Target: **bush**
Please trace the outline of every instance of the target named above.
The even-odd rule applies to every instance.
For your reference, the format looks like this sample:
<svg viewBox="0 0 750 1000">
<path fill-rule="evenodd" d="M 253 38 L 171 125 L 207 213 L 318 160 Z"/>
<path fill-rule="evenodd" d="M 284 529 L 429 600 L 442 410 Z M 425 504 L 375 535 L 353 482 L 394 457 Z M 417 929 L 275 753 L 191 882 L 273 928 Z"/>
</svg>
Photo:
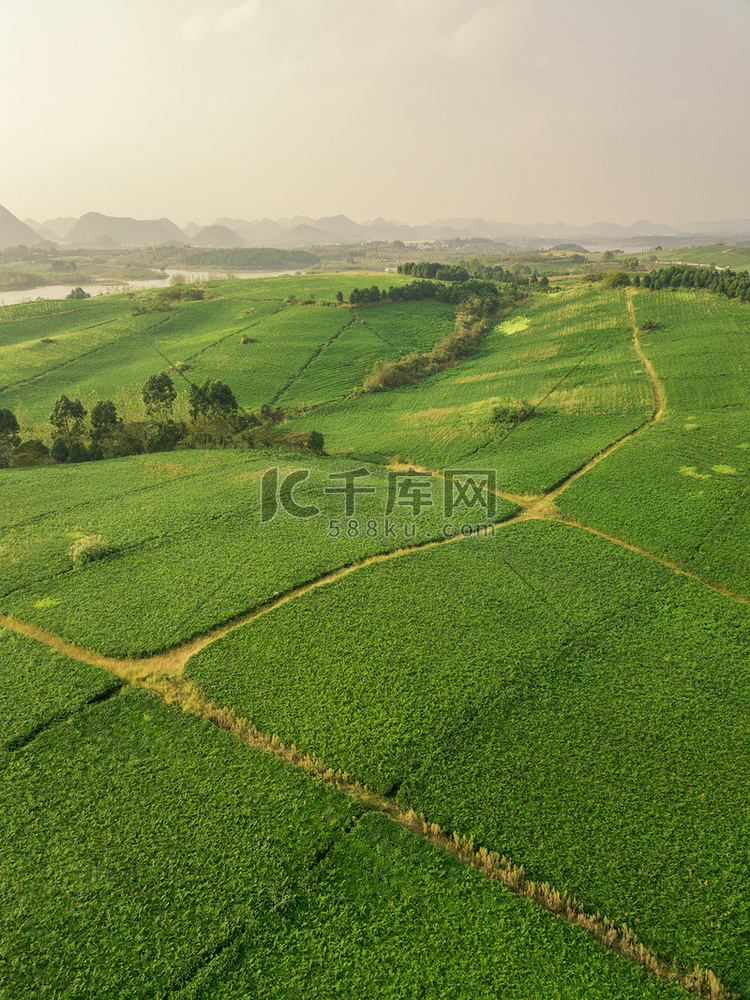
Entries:
<svg viewBox="0 0 750 1000">
<path fill-rule="evenodd" d="M 79 441 L 73 441 L 70 446 L 68 452 L 68 461 L 72 463 L 77 463 L 84 462 L 89 460 L 89 453 L 86 447 Z"/>
<path fill-rule="evenodd" d="M 113 549 L 101 535 L 93 535 L 80 538 L 69 548 L 68 556 L 75 566 L 80 566 L 101 559 L 112 553 Z"/>
<path fill-rule="evenodd" d="M 30 467 L 41 464 L 48 458 L 50 453 L 48 448 L 39 439 L 33 439 L 21 443 L 14 450 L 12 454 L 10 463 L 12 467 Z"/>
<path fill-rule="evenodd" d="M 529 403 L 518 401 L 506 401 L 494 406 L 492 412 L 492 418 L 493 422 L 498 423 L 508 424 L 515 426 L 534 416 L 535 411 L 533 406 Z"/>
<path fill-rule="evenodd" d="M 60 463 L 67 462 L 69 451 L 68 445 L 62 437 L 56 437 L 53 443 L 50 453 L 55 462 Z"/>
</svg>

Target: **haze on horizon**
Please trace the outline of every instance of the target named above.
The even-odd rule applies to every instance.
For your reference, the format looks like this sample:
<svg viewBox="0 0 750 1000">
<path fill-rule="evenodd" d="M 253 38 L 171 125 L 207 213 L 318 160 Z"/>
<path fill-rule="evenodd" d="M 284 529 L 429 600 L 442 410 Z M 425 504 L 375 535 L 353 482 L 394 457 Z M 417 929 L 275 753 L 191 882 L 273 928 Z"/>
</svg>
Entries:
<svg viewBox="0 0 750 1000">
<path fill-rule="evenodd" d="M 219 216 L 255 218 L 346 214 L 359 222 L 381 215 L 414 224 L 452 216 L 583 225 L 602 219 L 628 225 L 641 218 L 673 226 L 703 219 L 750 217 L 748 198 L 750 67 L 746 54 L 750 17 L 749 0 L 633 0 L 626 5 L 610 0 L 334 0 L 72 0 L 28 0 L 6 7 L 0 37 L 0 77 L 15 100 L 3 102 L 0 203 L 20 218 L 46 219 L 92 212 L 208 224 Z"/>
</svg>

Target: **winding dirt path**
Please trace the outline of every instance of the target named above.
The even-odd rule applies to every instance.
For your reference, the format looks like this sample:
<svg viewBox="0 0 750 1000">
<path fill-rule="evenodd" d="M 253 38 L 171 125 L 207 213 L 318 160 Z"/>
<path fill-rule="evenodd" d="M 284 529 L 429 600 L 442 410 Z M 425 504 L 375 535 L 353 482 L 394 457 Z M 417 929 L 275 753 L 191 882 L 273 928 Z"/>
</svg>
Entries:
<svg viewBox="0 0 750 1000">
<path fill-rule="evenodd" d="M 90 665 L 105 669 L 132 683 L 149 684 L 161 676 L 175 677 L 181 675 L 188 660 L 202 649 L 236 629 L 305 594 L 358 571 L 368 566 L 401 557 L 406 557 L 425 550 L 461 541 L 466 537 L 476 538 L 491 534 L 508 524 L 525 519 L 522 513 L 507 520 L 481 528 L 466 536 L 459 534 L 370 556 L 358 562 L 331 571 L 317 578 L 289 590 L 255 608 L 165 652 L 139 658 L 133 658 L 108 656 L 86 647 L 77 645 L 37 626 L 0 613 L 0 625 L 35 639 L 58 652 Z"/>
<path fill-rule="evenodd" d="M 340 568 L 290 590 L 259 607 L 166 652 L 138 659 L 110 657 L 74 644 L 36 626 L 1 614 L 0 625 L 32 638 L 69 657 L 105 669 L 129 682 L 152 690 L 170 704 L 222 727 L 247 743 L 275 755 L 359 800 L 365 808 L 384 812 L 407 829 L 545 909 L 583 928 L 596 940 L 662 979 L 673 982 L 699 995 L 720 998 L 730 996 L 712 971 L 697 969 L 688 975 L 660 961 L 656 955 L 644 947 L 626 926 L 616 927 L 607 918 L 587 913 L 580 903 L 546 884 L 540 885 L 525 878 L 523 870 L 482 848 L 476 850 L 471 839 L 448 833 L 412 812 L 404 812 L 394 798 L 378 794 L 321 763 L 282 744 L 275 736 L 257 731 L 252 724 L 213 704 L 182 674 L 189 659 L 199 651 L 234 630 L 303 595 L 365 567 L 464 539 L 462 534 L 368 557 L 360 562 Z M 560 520 L 554 500 L 568 486 L 606 458 L 620 446 L 661 419 L 665 411 L 665 395 L 652 364 L 644 354 L 638 338 L 631 288 L 627 290 L 627 308 L 634 350 L 647 373 L 654 401 L 653 414 L 640 426 L 603 450 L 551 491 L 540 496 L 522 496 L 493 491 L 523 508 L 522 513 L 466 537 L 491 534 L 509 524 L 529 519 Z M 680 575 L 687 577 L 738 603 L 749 606 L 750 600 L 631 543 L 593 527 L 566 518 L 562 521 L 575 529 L 588 532 L 652 560 Z M 419 472 L 441 475 L 415 466 L 407 466 Z"/>
<path fill-rule="evenodd" d="M 638 335 L 632 298 L 632 288 L 627 288 L 627 309 L 634 351 L 643 365 L 650 383 L 653 399 L 653 411 L 650 417 L 632 431 L 617 440 L 588 461 L 578 470 L 545 495 L 544 499 L 552 501 L 573 482 L 585 474 L 620 447 L 663 418 L 665 411 L 665 394 L 653 366 L 642 350 Z"/>
</svg>

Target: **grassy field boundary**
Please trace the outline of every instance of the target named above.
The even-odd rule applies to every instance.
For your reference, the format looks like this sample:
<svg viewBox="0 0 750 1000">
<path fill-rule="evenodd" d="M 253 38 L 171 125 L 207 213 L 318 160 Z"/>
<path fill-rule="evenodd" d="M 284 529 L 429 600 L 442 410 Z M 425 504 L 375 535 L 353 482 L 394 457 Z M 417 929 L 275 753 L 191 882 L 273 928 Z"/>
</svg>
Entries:
<svg viewBox="0 0 750 1000">
<path fill-rule="evenodd" d="M 297 371 L 289 381 L 274 395 L 270 402 L 270 406 L 274 406 L 291 387 L 301 378 L 304 373 L 322 353 L 325 349 L 333 344 L 342 334 L 346 330 L 353 326 L 358 322 L 358 318 L 354 317 L 343 325 L 336 333 L 314 351 L 307 360 Z"/>
<path fill-rule="evenodd" d="M 122 336 L 115 341 L 107 342 L 82 353 L 68 358 L 49 368 L 28 377 L 0 387 L 0 394 L 17 387 L 24 386 L 47 377 L 51 373 L 67 367 L 81 360 L 92 356 L 111 347 L 115 343 L 119 344 L 143 336 L 145 332 L 152 333 L 158 327 L 168 322 L 185 309 L 181 309 L 173 314 L 160 319 L 146 330 L 136 331 Z M 84 329 L 89 330 L 116 322 L 120 320 L 107 320 L 106 322 L 95 324 Z"/>
<path fill-rule="evenodd" d="M 653 366 L 643 351 L 639 341 L 632 298 L 632 289 L 627 289 L 627 308 L 632 340 L 633 349 L 643 365 L 651 387 L 653 398 L 653 412 L 645 421 L 601 451 L 545 494 L 546 498 L 553 500 L 572 483 L 586 473 L 635 436 L 662 419 L 665 411 L 665 396 L 664 391 Z"/>
</svg>

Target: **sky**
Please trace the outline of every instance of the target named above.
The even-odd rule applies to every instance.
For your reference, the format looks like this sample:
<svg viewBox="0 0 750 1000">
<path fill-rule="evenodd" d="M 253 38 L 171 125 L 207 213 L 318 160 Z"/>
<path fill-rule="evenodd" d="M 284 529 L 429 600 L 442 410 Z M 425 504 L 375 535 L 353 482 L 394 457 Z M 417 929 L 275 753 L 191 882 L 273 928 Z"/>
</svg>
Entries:
<svg viewBox="0 0 750 1000">
<path fill-rule="evenodd" d="M 19 217 L 39 221 L 88 212 L 209 224 L 219 217 L 253 219 L 346 214 L 360 223 L 380 216 L 414 225 L 452 217 L 581 225 L 603 220 L 629 225 L 639 219 L 676 226 L 691 221 L 750 217 L 750 0 L 338 0 L 12 0 L 4 5 L 0 43 L 0 203 Z"/>
</svg>

